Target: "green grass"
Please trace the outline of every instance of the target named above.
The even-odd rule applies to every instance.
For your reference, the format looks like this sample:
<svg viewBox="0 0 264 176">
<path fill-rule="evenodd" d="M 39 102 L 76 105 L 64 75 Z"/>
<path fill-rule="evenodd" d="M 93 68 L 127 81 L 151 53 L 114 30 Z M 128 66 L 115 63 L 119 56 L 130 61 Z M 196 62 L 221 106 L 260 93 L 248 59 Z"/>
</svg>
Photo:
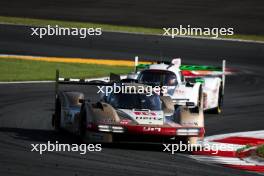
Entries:
<svg viewBox="0 0 264 176">
<path fill-rule="evenodd" d="M 258 156 L 262 157 L 263 159 L 264 157 L 264 145 L 260 145 L 262 146 L 258 147 L 256 151 Z"/>
<path fill-rule="evenodd" d="M 159 28 L 151 28 L 141 27 L 139 26 L 137 27 L 117 25 L 104 24 L 96 23 L 81 22 L 65 21 L 56 20 L 40 19 L 25 18 L 17 17 L 12 17 L 0 16 L 0 22 L 3 23 L 14 24 L 18 24 L 36 26 L 45 26 L 49 25 L 53 26 L 57 25 L 61 27 L 68 27 L 87 28 L 91 28 L 89 27 L 98 28 L 102 28 L 103 31 L 107 31 L 126 32 L 138 33 L 147 34 L 158 34 L 160 35 L 164 33 L 163 29 Z M 230 36 L 221 36 L 218 38 L 225 38 L 240 39 L 249 40 L 264 41 L 264 35 L 247 35 L 237 34 L 235 33 L 234 35 Z"/>
<path fill-rule="evenodd" d="M 31 61 L 11 59 L 0 59 L 0 81 L 23 81 L 46 80 L 55 80 L 55 75 L 56 69 L 59 69 L 62 77 L 79 78 L 88 78 L 95 77 L 108 76 L 110 72 L 118 74 L 123 74 L 131 72 L 133 69 L 132 67 L 114 66 L 99 65 L 91 64 L 86 64 L 64 63 L 49 62 L 39 61 Z"/>
</svg>

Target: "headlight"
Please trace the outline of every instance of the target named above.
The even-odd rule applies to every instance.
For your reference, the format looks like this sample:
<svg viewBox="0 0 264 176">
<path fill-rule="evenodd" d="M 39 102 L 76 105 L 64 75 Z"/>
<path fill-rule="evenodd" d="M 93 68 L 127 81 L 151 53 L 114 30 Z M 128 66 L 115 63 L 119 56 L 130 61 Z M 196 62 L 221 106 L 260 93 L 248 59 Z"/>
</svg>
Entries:
<svg viewBox="0 0 264 176">
<path fill-rule="evenodd" d="M 98 125 L 98 130 L 104 132 L 111 132 L 111 127 L 108 125 Z"/>
<path fill-rule="evenodd" d="M 191 128 L 189 129 L 185 128 L 187 129 L 182 128 L 181 129 L 177 129 L 177 135 L 184 136 L 195 135 L 199 135 L 200 129 Z"/>
<path fill-rule="evenodd" d="M 119 126 L 112 126 L 112 131 L 115 133 L 123 133 L 124 131 L 123 127 Z"/>
<path fill-rule="evenodd" d="M 119 133 L 123 133 L 124 132 L 124 128 L 120 126 L 116 126 L 104 125 L 98 125 L 98 130 L 102 132 L 110 132 Z"/>
</svg>

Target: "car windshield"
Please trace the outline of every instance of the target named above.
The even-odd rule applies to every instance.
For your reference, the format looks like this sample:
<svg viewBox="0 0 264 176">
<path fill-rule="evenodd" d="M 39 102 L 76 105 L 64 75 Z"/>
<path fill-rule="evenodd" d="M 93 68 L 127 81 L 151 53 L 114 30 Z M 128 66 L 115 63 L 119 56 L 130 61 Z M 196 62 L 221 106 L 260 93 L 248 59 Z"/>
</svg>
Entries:
<svg viewBox="0 0 264 176">
<path fill-rule="evenodd" d="M 157 85 L 161 85 L 161 83 L 165 86 L 175 86 L 179 83 L 177 83 L 177 79 L 176 75 L 172 72 L 171 71 L 157 70 L 144 70 L 146 71 L 142 71 L 138 78 L 140 83 L 149 84 L 157 86 Z"/>
<path fill-rule="evenodd" d="M 108 100 L 108 103 L 112 105 L 114 108 L 123 109 L 142 109 L 157 110 L 161 110 L 161 101 L 158 95 L 154 94 L 150 96 L 148 96 L 145 94 L 124 94 L 118 93 L 120 94 L 113 94 L 115 93 L 111 94 Z"/>
</svg>

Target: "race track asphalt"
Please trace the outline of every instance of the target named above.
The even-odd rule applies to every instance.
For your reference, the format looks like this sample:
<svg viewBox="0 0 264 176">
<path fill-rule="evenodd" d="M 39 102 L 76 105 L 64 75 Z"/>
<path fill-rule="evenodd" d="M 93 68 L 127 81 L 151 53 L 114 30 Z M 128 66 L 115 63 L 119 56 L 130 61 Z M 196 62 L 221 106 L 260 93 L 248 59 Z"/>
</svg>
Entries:
<svg viewBox="0 0 264 176">
<path fill-rule="evenodd" d="M 90 175 L 163 175 L 186 176 L 196 175 L 201 176 L 252 175 L 256 174 L 198 162 L 187 157 L 182 152 L 174 155 L 162 151 L 162 145 L 145 145 L 137 144 L 104 146 L 102 152 L 91 152 L 85 155 L 73 152 L 51 152 L 40 155 L 36 152 L 31 152 L 31 143 L 45 143 L 49 140 L 53 142 L 57 140 L 61 143 L 75 143 L 79 141 L 72 136 L 67 134 L 62 135 L 54 132 L 51 127 L 51 115 L 54 109 L 54 84 L 0 84 L 0 175 L 41 175 L 69 175 L 73 176 Z M 221 59 L 226 59 L 228 66 L 239 70 L 239 74 L 227 77 L 224 111 L 221 116 L 206 114 L 206 135 L 210 135 L 233 132 L 256 130 L 263 130 L 264 125 L 264 72 L 263 68 L 264 60 L 264 44 L 237 42 L 179 38 L 173 39 L 156 36 L 148 36 L 113 33 L 104 33 L 103 36 L 97 38 L 79 39 L 75 37 L 52 37 L 40 39 L 30 36 L 30 31 L 28 27 L 20 26 L 0 25 L 0 53 L 11 54 L 83 57 L 130 59 L 137 55 L 145 59 L 160 59 L 160 55 L 166 58 L 181 57 L 183 62 L 215 65 L 221 63 Z M 96 90 L 90 87 L 86 89 L 91 97 Z"/>
</svg>

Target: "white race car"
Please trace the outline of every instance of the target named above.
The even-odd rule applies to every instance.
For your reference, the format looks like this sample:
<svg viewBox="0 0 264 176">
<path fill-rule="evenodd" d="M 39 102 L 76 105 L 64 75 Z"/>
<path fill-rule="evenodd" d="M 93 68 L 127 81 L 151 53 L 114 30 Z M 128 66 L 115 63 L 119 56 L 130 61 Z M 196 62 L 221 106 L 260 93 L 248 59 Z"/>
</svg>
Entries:
<svg viewBox="0 0 264 176">
<path fill-rule="evenodd" d="M 221 67 L 208 66 L 186 65 L 181 65 L 181 59 L 173 59 L 170 63 L 164 62 L 153 64 L 137 64 L 138 60 L 136 57 L 136 69 L 135 73 L 129 74 L 127 78 L 136 79 L 141 83 L 148 84 L 156 86 L 166 86 L 166 90 L 162 92 L 170 96 L 176 105 L 185 105 L 189 107 L 191 111 L 197 112 L 199 108 L 203 108 L 203 110 L 209 111 L 213 113 L 220 114 L 222 109 L 224 92 L 225 80 L 225 61 L 223 61 L 223 66 Z"/>
</svg>

